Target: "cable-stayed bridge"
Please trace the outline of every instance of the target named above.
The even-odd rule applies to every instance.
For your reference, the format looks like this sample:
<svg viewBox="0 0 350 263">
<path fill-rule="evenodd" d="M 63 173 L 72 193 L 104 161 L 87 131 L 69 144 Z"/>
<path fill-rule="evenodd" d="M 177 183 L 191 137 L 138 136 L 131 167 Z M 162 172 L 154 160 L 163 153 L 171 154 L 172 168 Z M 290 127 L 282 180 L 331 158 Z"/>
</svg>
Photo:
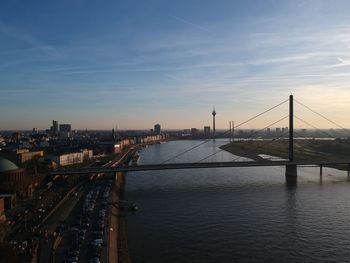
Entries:
<svg viewBox="0 0 350 263">
<path fill-rule="evenodd" d="M 128 166 L 102 167 L 96 167 L 75 169 L 59 170 L 52 172 L 53 175 L 87 174 L 102 173 L 125 172 L 143 171 L 166 170 L 193 169 L 218 168 L 241 167 L 255 167 L 278 166 L 325 166 L 346 165 L 350 165 L 350 161 L 314 161 L 309 161 L 271 161 L 255 162 L 251 161 L 233 162 L 203 162 L 199 163 L 197 162 L 165 164 L 151 164 Z"/>
</svg>

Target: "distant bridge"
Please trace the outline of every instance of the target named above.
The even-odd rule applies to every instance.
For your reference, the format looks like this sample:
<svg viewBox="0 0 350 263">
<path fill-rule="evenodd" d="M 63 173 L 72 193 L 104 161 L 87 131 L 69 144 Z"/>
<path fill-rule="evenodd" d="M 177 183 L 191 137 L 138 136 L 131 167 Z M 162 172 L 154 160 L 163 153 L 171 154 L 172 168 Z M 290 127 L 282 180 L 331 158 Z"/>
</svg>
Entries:
<svg viewBox="0 0 350 263">
<path fill-rule="evenodd" d="M 242 167 L 255 167 L 278 166 L 290 166 L 294 167 L 299 166 L 317 166 L 321 167 L 325 166 L 346 165 L 350 168 L 350 160 L 345 161 L 292 161 L 294 162 L 286 161 L 268 161 L 256 162 L 252 161 L 234 162 L 222 162 L 182 163 L 160 164 L 150 164 L 130 166 L 102 167 L 94 167 L 74 169 L 63 169 L 54 171 L 50 174 L 55 175 L 62 175 L 85 174 L 108 173 L 123 172 L 147 171 L 162 170 L 187 169 L 194 169 L 217 168 Z"/>
</svg>

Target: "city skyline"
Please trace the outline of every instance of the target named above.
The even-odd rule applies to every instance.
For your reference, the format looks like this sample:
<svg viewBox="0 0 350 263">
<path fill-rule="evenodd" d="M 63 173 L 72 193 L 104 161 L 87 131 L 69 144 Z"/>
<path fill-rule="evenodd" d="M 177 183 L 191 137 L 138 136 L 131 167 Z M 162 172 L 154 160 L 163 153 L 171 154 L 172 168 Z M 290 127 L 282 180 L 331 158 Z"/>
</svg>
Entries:
<svg viewBox="0 0 350 263">
<path fill-rule="evenodd" d="M 117 3 L 109 0 L 105 5 L 91 1 L 62 1 L 58 3 L 15 1 L 2 1 L 0 11 L 0 130 L 45 129 L 52 119 L 63 120 L 67 123 L 72 123 L 76 129 L 109 129 L 117 122 L 120 129 L 146 129 L 158 122 L 166 129 L 201 127 L 211 124 L 211 109 L 214 104 L 218 112 L 216 122 L 217 129 L 228 128 L 228 121 L 233 120 L 238 124 L 260 112 L 288 98 L 289 94 L 345 127 L 350 127 L 350 96 L 349 81 L 350 35 L 348 31 L 350 2 L 346 1 L 279 1 L 216 1 L 179 1 L 175 3 L 162 1 Z M 282 111 L 273 112 L 266 118 L 241 128 L 260 128 L 288 113 L 287 104 Z M 299 114 L 320 128 L 337 128 L 301 109 Z M 296 128 L 311 128 L 296 122 Z"/>
</svg>

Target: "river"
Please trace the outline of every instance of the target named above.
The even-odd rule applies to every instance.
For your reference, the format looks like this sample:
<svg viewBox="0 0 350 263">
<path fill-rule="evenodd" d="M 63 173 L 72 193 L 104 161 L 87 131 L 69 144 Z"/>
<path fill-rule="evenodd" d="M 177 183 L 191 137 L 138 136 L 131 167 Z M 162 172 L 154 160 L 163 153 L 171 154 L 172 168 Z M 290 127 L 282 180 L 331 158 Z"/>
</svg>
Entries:
<svg viewBox="0 0 350 263">
<path fill-rule="evenodd" d="M 127 174 L 125 194 L 127 200 L 135 202 L 139 207 L 138 211 L 127 215 L 129 249 L 132 262 L 158 262 L 162 263 L 183 262 L 337 262 L 348 262 L 350 258 L 350 186 L 346 172 L 323 167 L 323 176 L 320 180 L 319 167 L 298 168 L 298 181 L 296 186 L 285 185 L 285 167 L 259 167 L 257 168 L 226 168 L 133 172 Z M 140 152 L 140 164 L 159 163 L 183 151 L 201 143 L 201 141 L 189 141 L 185 140 L 153 145 Z M 219 146 L 228 142 L 224 139 L 210 141 L 177 158 L 175 162 L 194 162 L 220 150 Z M 222 151 L 205 161 L 229 161 L 238 157 Z"/>
</svg>

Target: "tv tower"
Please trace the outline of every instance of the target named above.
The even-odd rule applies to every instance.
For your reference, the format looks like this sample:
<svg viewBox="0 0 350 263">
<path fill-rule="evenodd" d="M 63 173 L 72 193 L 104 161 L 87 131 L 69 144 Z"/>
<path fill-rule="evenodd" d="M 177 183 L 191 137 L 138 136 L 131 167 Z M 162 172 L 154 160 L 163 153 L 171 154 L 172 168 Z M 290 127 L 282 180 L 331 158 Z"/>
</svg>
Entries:
<svg viewBox="0 0 350 263">
<path fill-rule="evenodd" d="M 215 136 L 215 130 L 216 132 L 215 127 L 215 118 L 216 114 L 215 107 L 214 105 L 212 113 L 213 119 L 213 136 Z"/>
</svg>

